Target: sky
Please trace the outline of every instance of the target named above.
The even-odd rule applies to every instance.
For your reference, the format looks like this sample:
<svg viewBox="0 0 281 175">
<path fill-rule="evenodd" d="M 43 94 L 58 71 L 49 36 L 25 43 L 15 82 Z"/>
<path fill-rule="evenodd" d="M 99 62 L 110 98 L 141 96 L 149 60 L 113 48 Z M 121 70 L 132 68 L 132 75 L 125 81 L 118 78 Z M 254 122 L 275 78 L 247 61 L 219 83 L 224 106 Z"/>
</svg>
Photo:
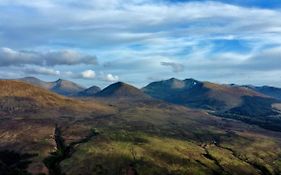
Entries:
<svg viewBox="0 0 281 175">
<path fill-rule="evenodd" d="M 91 0 L 84 1 L 72 0 L 0 0 L 0 78 L 7 79 L 21 78 L 27 76 L 34 76 L 47 81 L 54 81 L 59 78 L 70 80 L 87 87 L 94 85 L 104 87 L 119 80 L 140 87 L 142 87 L 151 82 L 175 77 L 179 79 L 193 78 L 198 80 L 225 83 L 281 86 L 281 0 L 218 0 L 214 1 L 200 0 Z"/>
</svg>

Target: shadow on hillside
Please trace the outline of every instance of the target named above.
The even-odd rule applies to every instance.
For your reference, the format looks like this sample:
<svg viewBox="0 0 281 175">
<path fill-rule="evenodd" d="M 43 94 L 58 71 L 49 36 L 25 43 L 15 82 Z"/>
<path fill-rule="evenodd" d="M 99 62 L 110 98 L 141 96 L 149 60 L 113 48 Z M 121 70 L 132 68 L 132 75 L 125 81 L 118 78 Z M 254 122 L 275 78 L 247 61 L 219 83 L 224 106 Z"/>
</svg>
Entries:
<svg viewBox="0 0 281 175">
<path fill-rule="evenodd" d="M 6 150 L 2 150 L 1 152 L 0 150 L 0 174 L 3 175 L 31 175 L 31 174 L 27 172 L 28 165 L 32 162 L 31 159 L 32 158 L 37 155 L 31 154 L 23 154 L 13 151 Z"/>
</svg>

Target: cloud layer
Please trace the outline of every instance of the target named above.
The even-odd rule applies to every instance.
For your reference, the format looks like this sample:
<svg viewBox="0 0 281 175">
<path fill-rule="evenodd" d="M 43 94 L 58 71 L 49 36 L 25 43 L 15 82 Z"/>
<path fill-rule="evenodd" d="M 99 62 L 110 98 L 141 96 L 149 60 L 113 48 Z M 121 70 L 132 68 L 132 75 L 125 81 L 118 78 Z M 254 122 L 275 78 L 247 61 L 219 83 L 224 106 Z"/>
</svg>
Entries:
<svg viewBox="0 0 281 175">
<path fill-rule="evenodd" d="M 0 48 L 0 66 L 9 66 L 14 65 L 12 66 L 33 65 L 46 66 L 67 65 L 72 65 L 85 64 L 96 65 L 97 63 L 97 58 L 94 56 L 86 55 L 70 50 L 53 51 L 47 52 L 24 51 L 19 51 L 8 48 Z"/>
<path fill-rule="evenodd" d="M 153 80 L 173 77 L 186 78 L 191 77 L 208 81 L 261 84 L 267 84 L 281 86 L 280 68 L 281 64 L 281 16 L 280 5 L 270 0 L 266 4 L 251 0 L 247 1 L 238 0 L 232 1 L 194 1 L 188 0 L 182 1 L 160 0 L 134 0 L 130 1 L 118 0 L 61 1 L 46 0 L 30 1 L 16 1 L 1 0 L 0 5 L 0 63 L 3 73 L 12 76 L 13 72 L 3 71 L 5 66 L 14 67 L 21 74 L 38 74 L 50 77 L 61 76 L 67 78 L 84 79 L 81 83 L 99 83 L 104 85 L 104 81 L 125 81 L 140 86 L 145 85 L 153 76 Z M 95 55 L 99 57 L 99 65 Z"/>
</svg>

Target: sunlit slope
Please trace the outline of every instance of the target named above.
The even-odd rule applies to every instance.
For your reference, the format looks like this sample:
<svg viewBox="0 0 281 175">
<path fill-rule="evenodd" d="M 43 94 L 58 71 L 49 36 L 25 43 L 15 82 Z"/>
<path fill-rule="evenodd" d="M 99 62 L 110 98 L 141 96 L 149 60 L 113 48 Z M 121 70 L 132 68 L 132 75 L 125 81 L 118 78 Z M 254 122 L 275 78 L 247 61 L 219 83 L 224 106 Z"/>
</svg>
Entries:
<svg viewBox="0 0 281 175">
<path fill-rule="evenodd" d="M 35 174 L 40 173 L 48 173 L 48 169 L 44 165 L 43 160 L 52 152 L 56 150 L 56 145 L 54 137 L 55 126 L 58 124 L 68 126 L 70 126 L 78 120 L 82 118 L 94 118 L 98 116 L 108 115 L 114 112 L 115 109 L 105 104 L 95 101 L 81 101 L 61 96 L 42 88 L 24 82 L 8 80 L 1 80 L 0 84 L 0 150 L 5 152 L 0 152 L 0 160 L 1 158 L 1 153 L 5 153 L 8 150 L 19 153 L 32 155 L 29 161 L 31 161 L 28 166 L 28 171 Z M 75 139 L 78 137 L 71 133 L 71 138 Z M 84 133 L 79 133 L 79 137 L 83 137 Z M 83 131 L 80 127 L 78 131 Z"/>
<path fill-rule="evenodd" d="M 130 105 L 130 107 L 120 106 L 122 110 L 108 118 L 99 118 L 90 125 L 98 130 L 100 134 L 86 143 L 81 144 L 71 158 L 67 159 L 61 163 L 62 171 L 68 174 L 74 174 L 89 171 L 93 174 L 115 174 L 121 172 L 125 174 L 159 174 L 163 175 L 170 174 L 242 174 L 246 175 L 259 174 L 277 174 L 281 172 L 280 166 L 281 160 L 279 156 L 281 152 L 280 145 L 280 134 L 261 129 L 238 121 L 219 118 L 197 110 L 188 109 L 180 106 L 168 105 L 164 103 L 154 102 L 148 104 L 142 103 Z"/>
<path fill-rule="evenodd" d="M 33 85 L 18 81 L 6 80 L 0 80 L 0 105 L 1 113 L 5 113 L 9 114 L 18 113 L 24 114 L 25 113 L 36 113 L 45 110 L 55 111 L 59 112 L 61 110 L 62 113 L 64 111 L 69 112 L 73 111 L 80 112 L 78 111 L 85 112 L 89 112 L 93 111 L 98 113 L 99 112 L 105 112 L 110 109 L 109 107 L 100 103 L 92 101 L 91 103 L 86 102 L 72 99 L 58 95 L 47 90 Z"/>
</svg>

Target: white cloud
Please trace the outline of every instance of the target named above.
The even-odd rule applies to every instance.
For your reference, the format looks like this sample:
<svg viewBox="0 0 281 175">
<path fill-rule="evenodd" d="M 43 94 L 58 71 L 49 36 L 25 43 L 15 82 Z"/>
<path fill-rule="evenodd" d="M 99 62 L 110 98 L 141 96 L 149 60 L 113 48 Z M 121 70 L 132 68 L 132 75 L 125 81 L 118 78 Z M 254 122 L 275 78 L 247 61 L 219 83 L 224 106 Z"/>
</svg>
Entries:
<svg viewBox="0 0 281 175">
<path fill-rule="evenodd" d="M 108 74 L 105 76 L 105 80 L 110 82 L 114 82 L 119 81 L 119 77 L 116 75 Z"/>
<path fill-rule="evenodd" d="M 95 71 L 91 70 L 86 70 L 82 72 L 82 74 L 81 72 L 82 78 L 89 79 L 93 79 L 97 76 L 96 75 Z"/>
</svg>

